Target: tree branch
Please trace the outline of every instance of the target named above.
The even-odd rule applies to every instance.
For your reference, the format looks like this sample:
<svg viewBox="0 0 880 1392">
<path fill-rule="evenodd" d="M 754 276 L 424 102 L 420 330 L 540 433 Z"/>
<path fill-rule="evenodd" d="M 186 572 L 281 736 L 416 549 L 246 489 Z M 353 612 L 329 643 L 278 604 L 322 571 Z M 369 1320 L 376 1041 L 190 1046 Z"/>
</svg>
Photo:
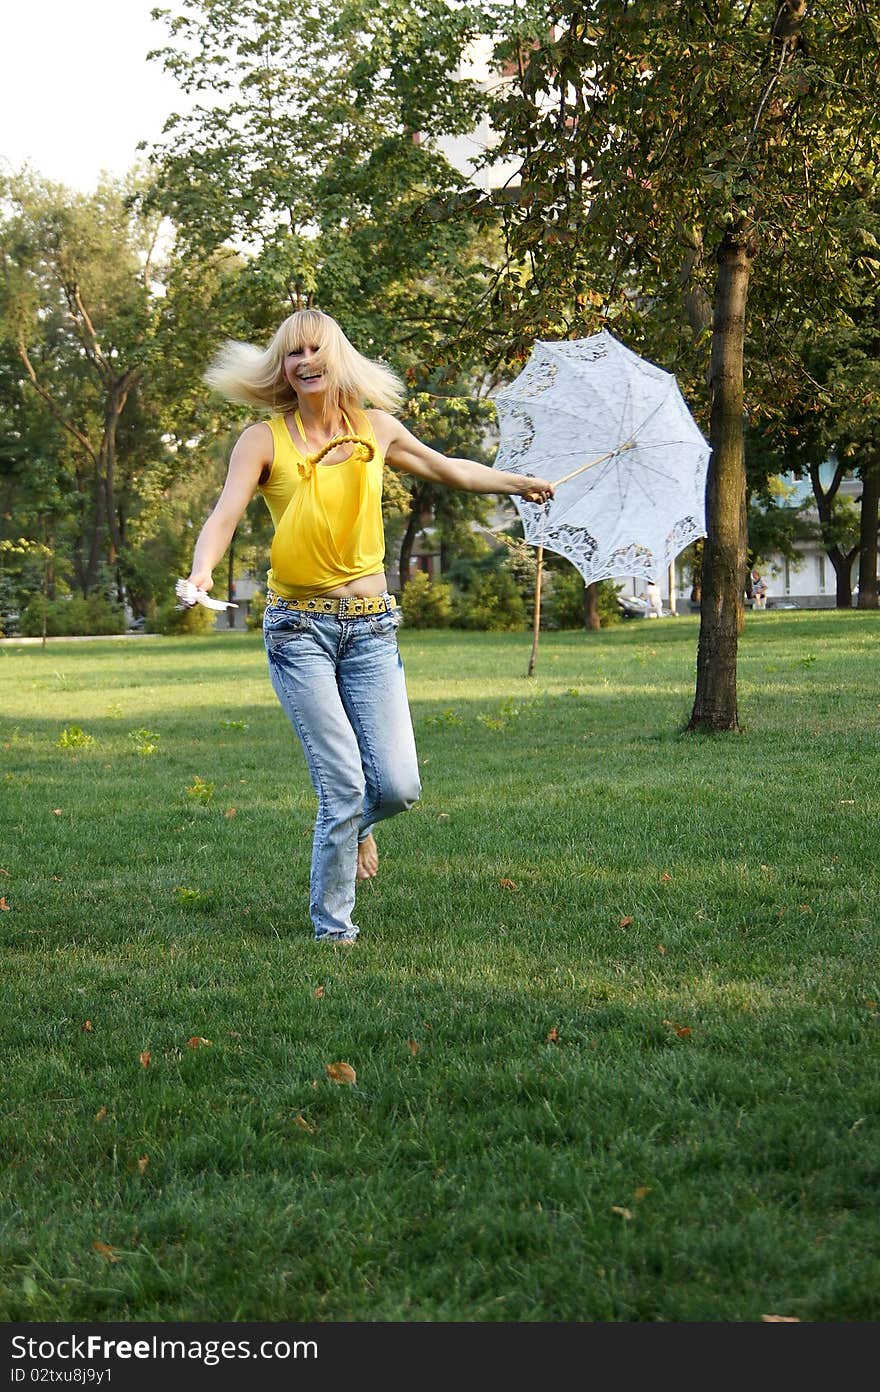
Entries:
<svg viewBox="0 0 880 1392">
<path fill-rule="evenodd" d="M 58 406 L 51 395 L 41 384 L 38 379 L 23 339 L 18 340 L 18 352 L 33 386 L 41 398 L 45 401 L 52 413 L 61 425 L 85 450 L 93 462 L 97 465 L 98 457 L 96 452 L 87 437 L 76 427 L 70 422 Z"/>
</svg>

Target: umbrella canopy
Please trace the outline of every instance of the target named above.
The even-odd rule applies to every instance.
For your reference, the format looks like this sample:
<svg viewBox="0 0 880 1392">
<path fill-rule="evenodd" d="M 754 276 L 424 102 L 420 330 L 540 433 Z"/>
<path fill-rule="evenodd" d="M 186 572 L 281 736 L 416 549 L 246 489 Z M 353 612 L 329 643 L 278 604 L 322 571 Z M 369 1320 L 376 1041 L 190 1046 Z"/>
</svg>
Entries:
<svg viewBox="0 0 880 1392">
<path fill-rule="evenodd" d="M 494 394 L 501 438 L 494 466 L 511 472 L 541 476 L 557 484 L 554 500 L 543 506 L 514 497 L 528 543 L 561 553 L 575 565 L 587 583 L 614 576 L 636 576 L 659 581 L 676 555 L 692 541 L 705 535 L 705 480 L 710 449 L 680 393 L 674 376 L 643 359 L 606 331 L 584 339 L 555 342 L 538 341 L 525 368 L 509 386 Z"/>
</svg>

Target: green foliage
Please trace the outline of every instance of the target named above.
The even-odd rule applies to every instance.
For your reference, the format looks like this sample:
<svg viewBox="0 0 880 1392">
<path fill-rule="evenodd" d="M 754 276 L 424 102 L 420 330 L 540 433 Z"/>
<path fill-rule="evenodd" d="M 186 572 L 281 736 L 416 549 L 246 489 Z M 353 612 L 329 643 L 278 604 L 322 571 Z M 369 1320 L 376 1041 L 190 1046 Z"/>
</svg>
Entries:
<svg viewBox="0 0 880 1392">
<path fill-rule="evenodd" d="M 128 738 L 138 755 L 142 757 L 148 757 L 153 755 L 158 751 L 160 737 L 159 733 L 150 730 L 144 727 L 129 731 Z"/>
<path fill-rule="evenodd" d="M 611 578 L 599 582 L 597 589 L 597 607 L 602 628 L 612 627 L 622 622 L 622 616 L 617 601 L 617 597 L 623 587 L 617 584 Z"/>
<path fill-rule="evenodd" d="M 528 617 L 526 605 L 514 579 L 507 569 L 501 567 L 476 579 L 468 590 L 457 597 L 454 608 L 453 624 L 457 628 L 498 632 L 522 630 L 526 625 Z"/>
<path fill-rule="evenodd" d="M 432 580 L 424 571 L 417 571 L 403 588 L 401 598 L 404 619 L 409 628 L 445 628 L 451 624 L 453 609 L 453 588 L 444 580 Z"/>
<path fill-rule="evenodd" d="M 245 626 L 248 631 L 262 631 L 264 613 L 267 601 L 265 593 L 255 591 L 249 602 L 248 609 L 245 619 Z"/>
<path fill-rule="evenodd" d="M 585 627 L 585 584 L 579 573 L 572 566 L 564 570 L 551 572 L 547 577 L 542 595 L 542 620 L 546 622 L 548 628 L 577 629 Z"/>
<path fill-rule="evenodd" d="M 192 782 L 185 790 L 185 797 L 198 804 L 206 804 L 212 799 L 214 792 L 214 783 L 203 779 L 200 775 L 195 775 Z"/>
<path fill-rule="evenodd" d="M 30 599 L 20 619 L 20 631 L 23 636 L 40 637 L 43 631 L 43 617 L 45 612 L 47 636 L 80 636 L 100 634 L 122 634 L 125 630 L 124 612 L 102 594 L 92 594 L 85 598 L 77 596 L 48 602 L 42 594 L 35 594 Z"/>
<path fill-rule="evenodd" d="M 93 736 L 87 733 L 78 725 L 64 727 L 55 744 L 60 748 L 66 749 L 70 748 L 79 749 L 87 748 L 93 745 L 95 741 Z"/>
</svg>

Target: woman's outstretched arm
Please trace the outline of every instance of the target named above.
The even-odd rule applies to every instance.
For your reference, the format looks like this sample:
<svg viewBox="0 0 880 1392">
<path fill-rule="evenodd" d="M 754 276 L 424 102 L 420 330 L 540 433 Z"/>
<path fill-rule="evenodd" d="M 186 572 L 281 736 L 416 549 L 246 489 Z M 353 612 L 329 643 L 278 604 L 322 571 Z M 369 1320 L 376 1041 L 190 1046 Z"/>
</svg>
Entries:
<svg viewBox="0 0 880 1392">
<path fill-rule="evenodd" d="M 201 530 L 195 546 L 190 581 L 199 588 L 207 591 L 213 587 L 212 571 L 227 550 L 236 527 L 255 493 L 264 469 L 271 466 L 273 455 L 273 441 L 270 429 L 265 423 L 258 423 L 245 429 L 233 449 L 223 490 L 215 506 Z"/>
<path fill-rule="evenodd" d="M 391 467 L 446 486 L 466 491 L 522 496 L 531 501 L 543 503 L 554 496 L 553 484 L 545 479 L 501 471 L 467 459 L 451 458 L 425 445 L 394 417 L 385 412 L 371 411 L 370 416 L 377 440 L 387 462 Z"/>
</svg>

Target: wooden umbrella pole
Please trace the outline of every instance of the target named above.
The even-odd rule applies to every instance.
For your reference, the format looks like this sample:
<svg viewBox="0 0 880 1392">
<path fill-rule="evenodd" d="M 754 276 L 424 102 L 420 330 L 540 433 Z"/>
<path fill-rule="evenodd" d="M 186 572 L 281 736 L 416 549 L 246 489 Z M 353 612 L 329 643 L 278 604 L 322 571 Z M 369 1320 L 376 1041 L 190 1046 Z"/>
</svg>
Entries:
<svg viewBox="0 0 880 1392">
<path fill-rule="evenodd" d="M 619 454 L 635 448 L 635 441 L 630 441 L 625 444 L 587 463 L 580 466 L 564 476 L 554 481 L 554 488 L 558 488 L 562 484 L 574 478 L 589 469 Z"/>
<path fill-rule="evenodd" d="M 544 547 L 542 541 L 537 549 L 535 596 L 533 623 L 533 640 L 527 674 L 528 678 L 534 675 L 539 638 L 541 611 L 542 574 Z"/>
</svg>

